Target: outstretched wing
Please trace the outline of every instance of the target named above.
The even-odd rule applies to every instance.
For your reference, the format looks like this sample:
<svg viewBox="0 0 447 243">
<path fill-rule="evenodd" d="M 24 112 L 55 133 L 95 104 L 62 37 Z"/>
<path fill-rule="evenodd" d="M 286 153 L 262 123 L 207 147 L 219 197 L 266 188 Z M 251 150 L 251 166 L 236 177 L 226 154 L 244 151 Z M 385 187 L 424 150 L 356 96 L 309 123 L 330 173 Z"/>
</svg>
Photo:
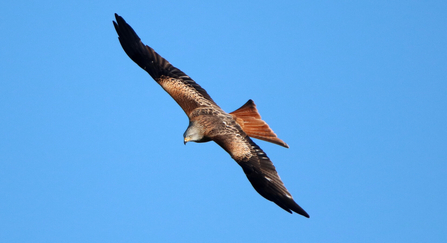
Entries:
<svg viewBox="0 0 447 243">
<path fill-rule="evenodd" d="M 276 204 L 290 213 L 294 212 L 309 218 L 309 216 L 294 200 L 292 196 L 288 191 L 281 180 L 273 164 L 264 151 L 247 136 L 243 136 L 240 134 L 227 134 L 225 135 L 216 136 L 213 140 L 228 152 L 232 157 L 242 168 L 248 179 L 254 188 L 260 195 Z"/>
<path fill-rule="evenodd" d="M 131 26 L 127 24 L 121 16 L 115 14 L 116 20 L 118 22 L 112 21 L 118 34 L 121 45 L 126 53 L 133 61 L 150 74 L 150 76 L 166 90 L 182 108 L 189 117 L 194 108 L 212 106 L 217 106 L 213 100 L 203 88 L 179 69 L 173 66 L 150 47 L 142 43 L 140 39 Z"/>
</svg>

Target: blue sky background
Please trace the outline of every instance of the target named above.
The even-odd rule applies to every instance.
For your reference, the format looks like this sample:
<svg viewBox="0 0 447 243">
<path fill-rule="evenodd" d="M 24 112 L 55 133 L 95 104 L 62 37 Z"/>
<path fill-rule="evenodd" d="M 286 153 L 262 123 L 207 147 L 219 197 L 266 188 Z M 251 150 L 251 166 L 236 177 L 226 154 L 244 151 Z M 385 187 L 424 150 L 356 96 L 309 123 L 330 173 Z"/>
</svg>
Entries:
<svg viewBox="0 0 447 243">
<path fill-rule="evenodd" d="M 447 242 L 447 1 L 441 1 L 75 1 L 16 1 L 0 2 L 0 30 L 0 242 L 390 242 Z M 142 70 L 127 57 L 119 44 L 112 22 L 115 12 L 123 16 L 145 42 L 201 85 L 225 111 L 232 111 L 251 99 L 255 101 L 262 116 L 279 136 L 290 145 L 289 149 L 257 140 L 275 164 L 282 179 L 296 200 L 310 215 L 311 219 L 289 214 L 256 193 L 237 164 L 215 143 L 183 145 L 182 135 L 188 124 L 187 118 L 177 104 Z"/>
</svg>

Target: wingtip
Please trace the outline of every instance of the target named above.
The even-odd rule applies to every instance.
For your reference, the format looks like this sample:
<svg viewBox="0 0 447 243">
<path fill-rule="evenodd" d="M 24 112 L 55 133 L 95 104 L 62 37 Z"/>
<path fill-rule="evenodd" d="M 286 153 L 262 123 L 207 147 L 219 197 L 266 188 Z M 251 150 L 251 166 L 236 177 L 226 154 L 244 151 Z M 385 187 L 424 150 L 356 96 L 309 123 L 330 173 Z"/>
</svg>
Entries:
<svg viewBox="0 0 447 243">
<path fill-rule="evenodd" d="M 299 206 L 298 207 L 298 208 L 291 209 L 296 213 L 299 214 L 307 218 L 310 218 L 309 214 Z"/>
<path fill-rule="evenodd" d="M 309 214 L 294 201 L 293 199 L 289 198 L 283 198 L 279 200 L 272 200 L 272 201 L 284 210 L 291 214 L 296 213 L 303 216 L 307 218 L 310 218 Z"/>
<path fill-rule="evenodd" d="M 301 215 L 307 218 L 310 218 L 309 214 L 295 202 L 293 200 L 293 204 L 288 206 L 292 206 L 289 208 L 296 213 Z"/>
<path fill-rule="evenodd" d="M 120 22 L 124 21 L 123 18 L 116 13 L 114 14 L 115 16 L 116 21 L 114 20 L 112 21 L 116 31 L 117 31 L 118 35 L 120 33 L 119 30 L 119 26 Z"/>
<path fill-rule="evenodd" d="M 292 213 L 292 211 L 307 218 L 310 218 L 309 214 L 291 198 L 287 198 L 286 200 L 281 200 L 282 203 L 275 202 L 276 204 L 290 213 Z"/>
<path fill-rule="evenodd" d="M 297 204 L 295 203 L 297 205 L 288 205 L 287 207 L 284 205 L 276 204 L 286 211 L 291 214 L 295 213 L 303 216 L 307 218 L 310 218 L 309 214 L 304 210 Z M 292 207 L 289 207 L 290 206 Z"/>
<path fill-rule="evenodd" d="M 114 14 L 116 21 L 117 22 L 113 21 L 115 26 L 123 25 L 127 24 L 123 17 L 122 17 L 116 13 Z"/>
<path fill-rule="evenodd" d="M 305 211 L 304 213 L 300 214 L 302 213 L 299 214 L 307 218 L 311 218 L 310 217 Z"/>
</svg>

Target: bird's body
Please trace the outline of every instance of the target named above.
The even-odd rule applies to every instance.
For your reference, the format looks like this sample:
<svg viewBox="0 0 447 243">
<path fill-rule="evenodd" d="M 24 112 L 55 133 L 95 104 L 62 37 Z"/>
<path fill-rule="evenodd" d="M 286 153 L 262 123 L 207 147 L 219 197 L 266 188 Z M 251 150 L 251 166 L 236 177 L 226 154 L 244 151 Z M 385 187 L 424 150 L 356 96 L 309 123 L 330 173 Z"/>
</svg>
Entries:
<svg viewBox="0 0 447 243">
<path fill-rule="evenodd" d="M 247 177 L 256 191 L 268 200 L 272 201 L 285 210 L 291 213 L 293 211 L 306 217 L 310 217 L 293 199 L 291 195 L 287 190 L 279 177 L 273 164 L 261 148 L 252 141 L 250 137 L 261 139 L 283 146 L 288 147 L 269 127 L 261 118 L 252 99 L 232 113 L 226 113 L 217 105 L 203 88 L 181 71 L 173 66 L 148 46 L 144 45 L 131 27 L 125 22 L 123 18 L 115 14 L 117 22 L 113 22 L 121 44 L 129 57 L 142 68 L 148 72 L 152 77 L 180 106 L 189 118 L 189 125 L 184 134 L 184 142 L 203 142 L 214 141 L 224 149 L 242 168 Z"/>
</svg>

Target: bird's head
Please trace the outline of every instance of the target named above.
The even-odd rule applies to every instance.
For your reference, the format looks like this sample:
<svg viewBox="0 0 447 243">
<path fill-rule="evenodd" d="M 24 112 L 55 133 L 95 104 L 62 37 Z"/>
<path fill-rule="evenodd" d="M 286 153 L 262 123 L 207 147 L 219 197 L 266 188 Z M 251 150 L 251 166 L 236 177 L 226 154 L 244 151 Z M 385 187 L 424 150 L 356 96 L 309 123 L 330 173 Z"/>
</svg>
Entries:
<svg viewBox="0 0 447 243">
<path fill-rule="evenodd" d="M 194 142 L 206 142 L 211 140 L 209 139 L 204 136 L 204 132 L 201 126 L 197 124 L 198 123 L 194 121 L 190 121 L 189 125 L 183 136 L 184 136 L 184 144 L 191 141 Z"/>
<path fill-rule="evenodd" d="M 196 122 L 192 121 L 191 120 L 187 129 L 184 133 L 183 135 L 184 137 L 184 144 L 191 141 L 193 142 L 197 142 L 201 140 L 203 137 L 203 133 L 200 128 L 200 127 L 196 125 Z"/>
</svg>

